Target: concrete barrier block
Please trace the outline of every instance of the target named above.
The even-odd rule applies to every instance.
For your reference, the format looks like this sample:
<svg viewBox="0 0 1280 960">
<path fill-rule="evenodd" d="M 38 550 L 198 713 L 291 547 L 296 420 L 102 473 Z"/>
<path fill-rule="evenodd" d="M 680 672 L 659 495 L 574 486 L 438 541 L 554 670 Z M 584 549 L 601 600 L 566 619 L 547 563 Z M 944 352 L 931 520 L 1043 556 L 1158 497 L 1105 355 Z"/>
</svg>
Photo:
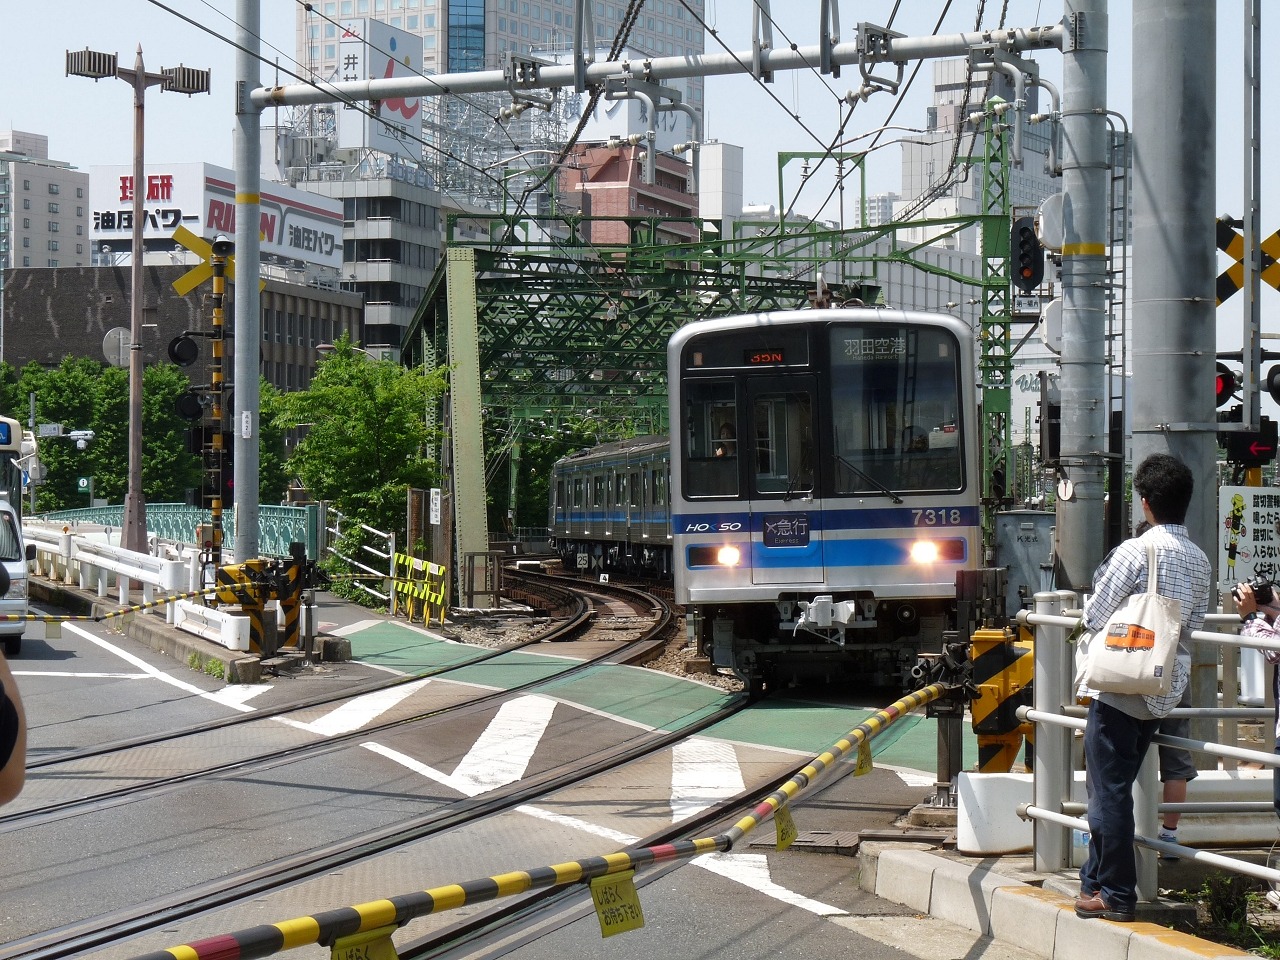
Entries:
<svg viewBox="0 0 1280 960">
<path fill-rule="evenodd" d="M 1218 944 L 1184 933 L 1151 923 L 1132 924 L 1133 934 L 1130 941 L 1127 960 L 1210 960 L 1215 957 L 1224 960 L 1237 960 L 1255 955 Z"/>
<path fill-rule="evenodd" d="M 938 857 L 919 849 L 882 849 L 877 860 L 874 892 L 877 896 L 902 904 L 922 913 L 931 913 L 930 899 L 934 873 L 941 861 Z"/>
<path fill-rule="evenodd" d="M 1102 958 L 1126 958 L 1135 924 L 1121 923 L 1098 919 L 1084 919 L 1076 917 L 1073 910 L 1063 911 L 1058 918 L 1053 960 L 1098 960 Z"/>
<path fill-rule="evenodd" d="M 998 940 L 1017 944 L 1032 954 L 1053 959 L 1059 916 L 1064 912 L 1073 913 L 1073 900 L 1051 890 L 1030 886 L 1008 886 L 995 889 L 991 901 L 990 935 Z"/>
<path fill-rule="evenodd" d="M 939 862 L 933 872 L 931 893 L 928 910 L 931 915 L 951 922 L 982 934 L 990 933 L 992 896 L 997 888 L 1008 886 L 1023 887 L 1023 882 L 996 875 L 986 863 L 973 864 L 934 857 Z"/>
</svg>

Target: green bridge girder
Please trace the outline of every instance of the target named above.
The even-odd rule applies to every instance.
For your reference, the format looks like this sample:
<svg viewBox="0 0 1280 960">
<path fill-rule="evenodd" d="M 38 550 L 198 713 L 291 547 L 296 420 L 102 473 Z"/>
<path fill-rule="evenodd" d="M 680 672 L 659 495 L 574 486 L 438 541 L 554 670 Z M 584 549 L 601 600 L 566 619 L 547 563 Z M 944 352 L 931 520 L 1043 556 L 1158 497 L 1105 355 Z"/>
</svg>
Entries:
<svg viewBox="0 0 1280 960">
<path fill-rule="evenodd" d="M 602 226 L 617 226 L 618 219 L 567 216 L 490 218 L 491 235 L 505 240 L 502 246 L 473 243 L 476 248 L 482 394 L 486 409 L 501 408 L 513 415 L 587 407 L 625 432 L 640 410 L 653 433 L 666 431 L 666 343 L 673 332 L 692 320 L 750 312 L 808 307 L 816 286 L 811 276 L 781 276 L 768 264 L 789 262 L 793 275 L 804 252 L 789 260 L 773 251 L 781 243 L 796 245 L 798 235 L 726 241 L 715 234 L 712 220 L 625 217 L 626 235 L 642 239 L 668 237 L 680 229 L 706 238 L 697 242 L 664 242 L 611 246 L 589 245 L 573 239 Z M 432 364 L 446 353 L 448 308 L 443 270 L 438 271 L 401 345 L 405 364 Z M 878 299 L 879 288 L 859 280 L 830 287 L 833 300 Z M 830 232 L 825 230 L 827 255 L 813 246 L 812 263 L 830 260 Z M 450 217 L 450 235 L 456 234 L 461 214 Z M 802 240 L 806 246 L 820 243 L 816 236 Z"/>
</svg>

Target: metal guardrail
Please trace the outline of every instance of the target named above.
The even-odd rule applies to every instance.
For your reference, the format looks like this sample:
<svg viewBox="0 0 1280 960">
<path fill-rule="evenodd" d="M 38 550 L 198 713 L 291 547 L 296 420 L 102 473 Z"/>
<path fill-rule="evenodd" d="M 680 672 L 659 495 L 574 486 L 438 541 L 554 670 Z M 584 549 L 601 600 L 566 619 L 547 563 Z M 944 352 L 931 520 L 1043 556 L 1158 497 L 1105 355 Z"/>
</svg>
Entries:
<svg viewBox="0 0 1280 960">
<path fill-rule="evenodd" d="M 1075 703 L 1073 646 L 1066 637 L 1080 623 L 1080 616 L 1064 616 L 1064 609 L 1078 599 L 1073 592 L 1037 592 L 1034 612 L 1023 610 L 1018 620 L 1036 626 L 1034 705 L 1018 709 L 1019 718 L 1036 722 L 1036 762 L 1033 773 L 1033 803 L 1019 806 L 1018 815 L 1033 819 L 1035 869 L 1039 872 L 1056 872 L 1070 868 L 1070 830 L 1088 831 L 1087 821 L 1066 814 L 1071 803 L 1072 763 L 1071 740 L 1073 729 L 1083 729 L 1086 721 L 1068 715 L 1064 705 Z M 1139 848 L 1137 893 L 1142 901 L 1153 901 L 1158 897 L 1157 858 L 1149 851 L 1160 851 L 1203 862 L 1280 885 L 1280 871 L 1157 839 L 1159 829 L 1158 810 L 1191 812 L 1187 804 L 1162 804 L 1155 753 L 1148 753 L 1134 787 L 1136 844 Z M 1154 742 L 1273 767 L 1280 766 L 1280 755 L 1206 741 L 1197 741 L 1157 734 Z M 1191 633 L 1191 639 L 1237 648 L 1271 649 L 1275 645 L 1227 633 L 1202 630 Z M 1181 708 L 1171 715 L 1224 718 L 1232 724 L 1241 711 L 1230 708 Z M 1240 622 L 1237 616 L 1215 613 L 1206 622 L 1225 625 Z M 1241 803 L 1231 805 L 1238 812 L 1254 812 Z"/>
<path fill-rule="evenodd" d="M 319 556 L 321 504 L 296 505 L 260 505 L 259 510 L 259 549 L 262 557 L 289 557 L 289 543 L 305 543 L 308 557 Z M 196 544 L 197 527 L 211 523 L 211 511 L 185 504 L 157 503 L 146 505 L 148 533 L 162 539 L 179 543 Z M 123 506 L 108 506 L 59 511 L 36 515 L 33 519 L 76 526 L 84 524 L 101 526 L 119 530 L 123 522 Z M 234 507 L 223 510 L 224 551 L 235 550 Z"/>
</svg>

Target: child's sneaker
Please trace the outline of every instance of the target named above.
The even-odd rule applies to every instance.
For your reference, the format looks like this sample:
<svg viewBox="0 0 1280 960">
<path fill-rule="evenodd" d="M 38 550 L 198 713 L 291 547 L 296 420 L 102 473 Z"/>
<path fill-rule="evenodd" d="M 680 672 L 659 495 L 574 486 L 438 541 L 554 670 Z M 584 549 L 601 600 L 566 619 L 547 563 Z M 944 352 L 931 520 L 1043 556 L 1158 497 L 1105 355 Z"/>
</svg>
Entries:
<svg viewBox="0 0 1280 960">
<path fill-rule="evenodd" d="M 1158 836 L 1159 841 L 1170 843 L 1178 843 L 1176 831 L 1169 831 L 1162 828 Z M 1157 858 L 1166 862 L 1176 862 L 1182 858 L 1176 854 L 1160 851 Z"/>
</svg>

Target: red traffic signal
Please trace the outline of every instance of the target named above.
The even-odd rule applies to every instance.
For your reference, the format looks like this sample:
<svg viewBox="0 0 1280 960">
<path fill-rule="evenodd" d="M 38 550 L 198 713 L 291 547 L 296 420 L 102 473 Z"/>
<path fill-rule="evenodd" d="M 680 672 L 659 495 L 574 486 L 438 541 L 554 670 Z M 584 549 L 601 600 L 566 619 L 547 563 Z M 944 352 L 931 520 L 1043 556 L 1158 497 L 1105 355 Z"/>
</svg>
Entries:
<svg viewBox="0 0 1280 960">
<path fill-rule="evenodd" d="M 1219 362 L 1216 365 L 1216 406 L 1221 407 L 1232 399 L 1235 391 L 1237 381 L 1235 373 L 1223 363 Z"/>
</svg>

